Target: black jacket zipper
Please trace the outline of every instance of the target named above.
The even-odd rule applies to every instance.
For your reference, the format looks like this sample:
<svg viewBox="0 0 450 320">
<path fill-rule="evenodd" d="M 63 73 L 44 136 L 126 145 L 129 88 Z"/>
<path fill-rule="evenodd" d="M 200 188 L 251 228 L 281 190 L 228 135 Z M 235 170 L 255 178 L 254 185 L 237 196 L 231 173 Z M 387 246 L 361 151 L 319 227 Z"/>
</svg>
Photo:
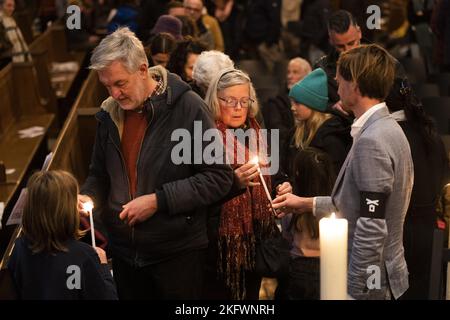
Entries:
<svg viewBox="0 0 450 320">
<path fill-rule="evenodd" d="M 135 167 L 135 173 L 137 181 L 135 182 L 138 183 L 138 166 L 143 143 L 145 138 L 147 134 L 147 132 L 154 118 L 154 107 L 152 102 L 150 100 L 150 104 L 152 109 L 152 113 L 151 118 L 148 123 L 144 133 L 144 135 L 141 141 L 139 149 Z M 135 248 L 135 254 L 134 261 L 137 266 L 137 260 L 138 256 L 137 249 L 135 241 L 135 229 L 133 225 L 131 232 L 132 238 L 132 243 Z"/>
</svg>

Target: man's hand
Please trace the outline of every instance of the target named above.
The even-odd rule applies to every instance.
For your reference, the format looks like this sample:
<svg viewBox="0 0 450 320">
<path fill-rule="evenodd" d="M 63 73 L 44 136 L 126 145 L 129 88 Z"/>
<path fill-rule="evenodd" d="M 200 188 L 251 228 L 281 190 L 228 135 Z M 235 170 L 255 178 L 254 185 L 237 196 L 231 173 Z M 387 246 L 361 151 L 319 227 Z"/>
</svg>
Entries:
<svg viewBox="0 0 450 320">
<path fill-rule="evenodd" d="M 282 184 L 278 185 L 276 189 L 277 193 L 277 197 L 288 193 L 292 193 L 292 187 L 290 183 L 288 182 L 283 182 Z"/>
<path fill-rule="evenodd" d="M 89 196 L 80 194 L 78 196 L 78 210 L 81 215 L 88 217 L 89 215 L 89 213 L 84 210 L 83 205 L 84 203 L 89 202 L 95 203 L 93 201 Z"/>
<path fill-rule="evenodd" d="M 123 205 L 123 211 L 119 214 L 119 218 L 127 223 L 130 227 L 136 224 L 144 221 L 151 217 L 157 210 L 157 200 L 156 195 L 157 194 L 153 193 L 149 195 L 144 195 L 134 199 L 127 204 Z"/>
<path fill-rule="evenodd" d="M 313 202 L 313 198 L 305 198 L 296 196 L 291 193 L 289 193 L 279 196 L 273 200 L 273 209 L 280 211 L 285 214 L 292 212 L 302 213 L 307 212 L 312 212 Z"/>
<path fill-rule="evenodd" d="M 256 186 L 260 184 L 259 182 L 253 182 L 253 180 L 259 176 L 258 169 L 258 165 L 254 163 L 249 162 L 245 164 L 234 170 L 235 177 L 238 179 L 238 183 L 240 187 L 241 188 L 245 188 L 249 186 L 251 187 Z"/>
</svg>

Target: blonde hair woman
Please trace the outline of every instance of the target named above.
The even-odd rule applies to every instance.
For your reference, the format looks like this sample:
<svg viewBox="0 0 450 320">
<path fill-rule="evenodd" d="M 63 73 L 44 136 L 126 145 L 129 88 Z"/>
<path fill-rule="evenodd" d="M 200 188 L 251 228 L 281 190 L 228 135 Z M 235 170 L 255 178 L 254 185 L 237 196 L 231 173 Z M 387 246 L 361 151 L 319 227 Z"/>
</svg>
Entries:
<svg viewBox="0 0 450 320">
<path fill-rule="evenodd" d="M 78 185 L 76 180 L 70 173 L 62 171 L 36 172 L 28 181 L 27 190 L 27 198 L 23 212 L 23 235 L 15 241 L 15 247 L 8 264 L 8 268 L 11 272 L 20 299 L 27 299 L 50 300 L 57 299 L 70 300 L 87 299 L 117 299 L 115 286 L 107 265 L 106 253 L 100 248 L 94 248 L 78 240 L 84 234 L 79 228 L 79 214 L 77 206 Z M 76 273 L 80 276 L 79 280 L 74 280 Z"/>
<path fill-rule="evenodd" d="M 318 68 L 309 74 L 302 80 L 293 85 L 289 93 L 291 101 L 291 109 L 293 113 L 295 121 L 295 126 L 291 131 L 290 139 L 280 150 L 280 160 L 283 171 L 289 177 L 293 177 L 293 170 L 292 165 L 297 152 L 308 147 L 314 147 L 323 151 L 329 155 L 334 165 L 336 173 L 338 172 L 344 160 L 351 145 L 351 138 L 342 122 L 336 117 L 330 114 L 325 113 L 327 109 L 328 97 L 327 76 L 323 69 Z"/>
</svg>

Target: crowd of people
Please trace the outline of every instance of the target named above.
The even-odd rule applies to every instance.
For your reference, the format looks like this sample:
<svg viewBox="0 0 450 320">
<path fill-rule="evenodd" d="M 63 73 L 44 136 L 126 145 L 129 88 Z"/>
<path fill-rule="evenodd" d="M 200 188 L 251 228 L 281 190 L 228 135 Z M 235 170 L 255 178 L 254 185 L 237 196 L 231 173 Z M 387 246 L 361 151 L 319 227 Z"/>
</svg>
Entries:
<svg viewBox="0 0 450 320">
<path fill-rule="evenodd" d="M 288 270 L 277 277 L 276 299 L 320 299 L 320 254 L 318 221 L 332 212 L 348 221 L 348 299 L 427 299 L 433 231 L 438 219 L 436 208 L 449 175 L 447 154 L 433 121 L 425 112 L 400 63 L 383 46 L 365 41 L 359 17 L 346 10 L 332 11 L 328 1 L 304 1 L 307 11 L 321 10 L 328 45 L 309 35 L 306 24 L 289 23 L 282 14 L 285 1 L 224 1 L 185 0 L 179 1 L 123 1 L 104 22 L 108 32 L 103 39 L 94 34 L 84 35 L 77 45 L 92 50 L 89 68 L 95 71 L 110 95 L 96 115 L 98 124 L 87 180 L 79 187 L 70 173 L 59 171 L 38 172 L 28 182 L 28 198 L 24 209 L 23 230 L 8 266 L 22 299 L 258 299 L 263 274 L 257 272 L 257 252 L 262 240 L 275 237 L 281 232 L 290 247 Z M 301 43 L 286 68 L 286 84 L 278 94 L 265 101 L 260 101 L 250 76 L 234 65 L 242 55 L 263 59 L 269 71 L 283 53 L 283 42 L 294 39 L 283 32 L 297 30 Z M 108 241 L 107 251 L 80 242 L 79 214 L 88 214 L 82 207 L 87 201 L 94 204 L 94 214 L 102 220 Z M 66 285 L 66 270 L 71 264 L 81 267 L 81 287 L 75 291 Z M 190 144 L 179 155 L 184 161 L 173 161 L 178 142 L 173 135 L 181 130 Z M 381 269 L 379 287 L 369 289 L 367 282 L 371 265 Z M 242 8 L 251 8 L 244 32 L 234 33 L 242 22 Z M 327 51 L 318 61 L 311 61 L 311 46 Z M 278 159 L 279 169 L 270 174 L 268 159 Z M 208 157 L 213 139 L 220 146 Z M 113 278 L 108 271 L 106 255 L 112 262 Z M 264 139 L 264 130 L 278 139 Z M 23 51 L 13 57 L 26 59 Z M 250 132 L 243 140 L 239 132 Z M 281 23 L 291 26 L 282 32 Z M 275 149 L 277 154 L 260 152 Z"/>
</svg>

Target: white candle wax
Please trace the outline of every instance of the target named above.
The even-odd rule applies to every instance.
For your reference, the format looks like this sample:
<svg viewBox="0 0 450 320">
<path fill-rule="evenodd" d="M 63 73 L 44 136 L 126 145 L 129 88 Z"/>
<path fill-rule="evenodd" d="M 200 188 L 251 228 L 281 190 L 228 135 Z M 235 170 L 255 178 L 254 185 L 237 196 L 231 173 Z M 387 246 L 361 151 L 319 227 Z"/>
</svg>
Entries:
<svg viewBox="0 0 450 320">
<path fill-rule="evenodd" d="M 266 183 L 261 172 L 259 165 L 259 160 L 257 156 L 253 158 L 251 162 L 259 166 L 257 168 L 258 171 L 260 180 L 267 197 L 270 203 L 272 212 L 276 215 L 275 209 L 273 209 L 272 203 L 272 199 Z"/>
<path fill-rule="evenodd" d="M 93 248 L 94 247 L 96 247 L 95 236 L 94 224 L 92 211 L 94 206 L 92 202 L 87 202 L 83 204 L 83 209 L 89 214 L 90 224 L 91 240 Z"/>
<path fill-rule="evenodd" d="M 321 300 L 347 300 L 347 249 L 348 227 L 348 223 L 346 219 L 336 219 L 334 212 L 330 218 L 323 218 L 319 221 L 320 235 L 320 296 Z"/>
</svg>

